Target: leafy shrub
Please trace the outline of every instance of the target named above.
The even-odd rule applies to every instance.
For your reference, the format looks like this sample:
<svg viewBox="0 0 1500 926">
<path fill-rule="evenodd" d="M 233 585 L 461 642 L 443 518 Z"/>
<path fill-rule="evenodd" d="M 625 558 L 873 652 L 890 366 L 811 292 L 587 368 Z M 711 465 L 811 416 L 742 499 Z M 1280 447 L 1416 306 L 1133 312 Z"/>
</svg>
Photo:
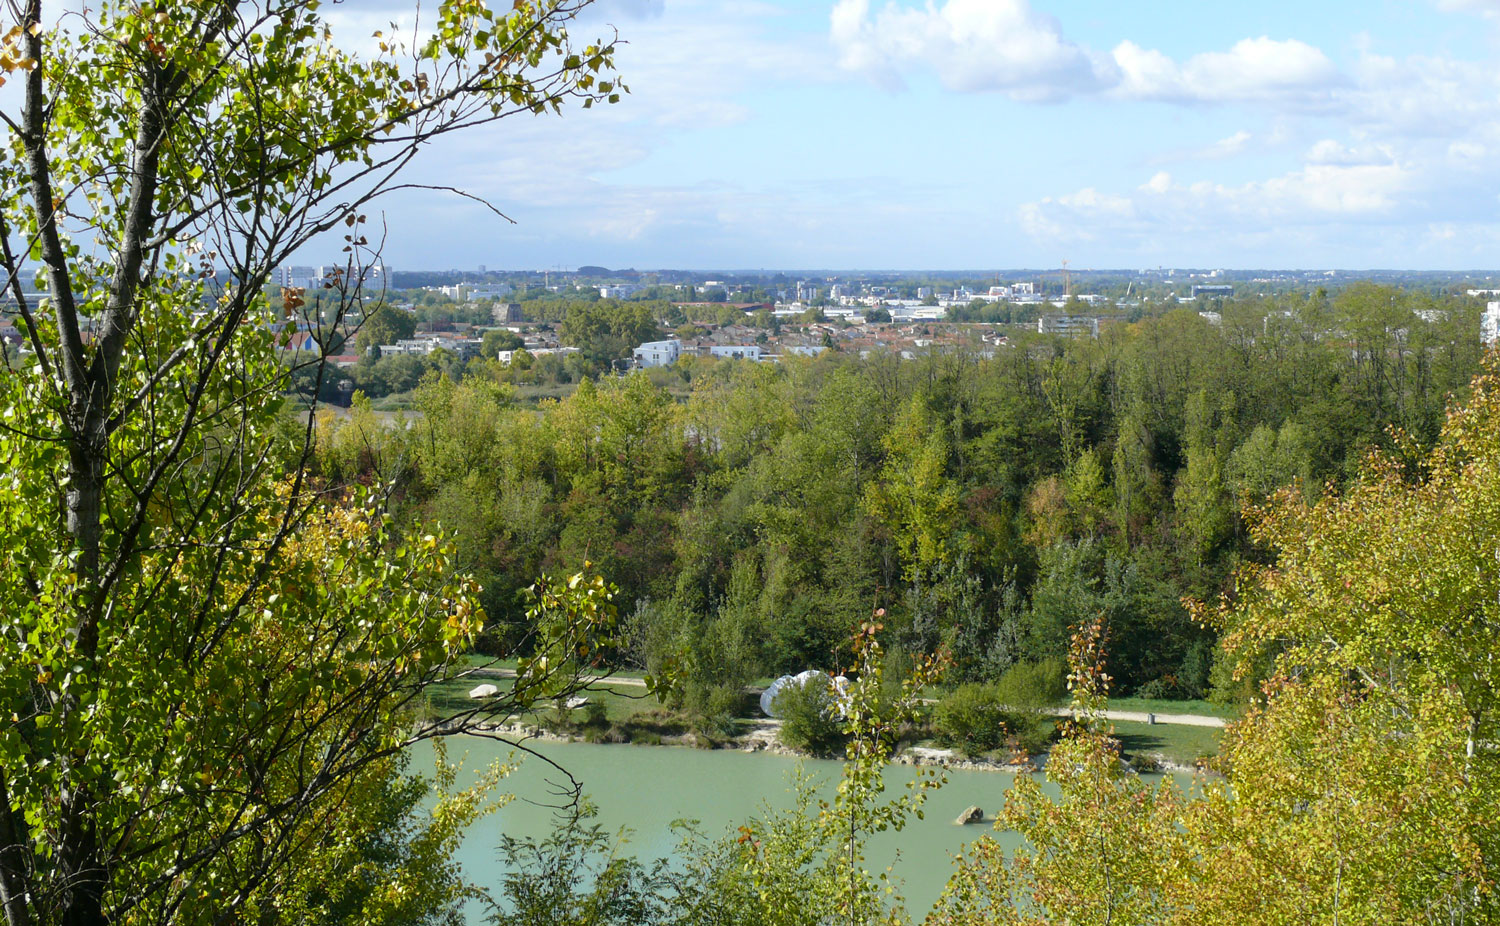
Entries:
<svg viewBox="0 0 1500 926">
<path fill-rule="evenodd" d="M 1034 663 L 1021 663 L 1010 668 L 996 683 L 997 695 L 1006 708 L 1005 723 L 1011 737 L 1010 746 L 1017 751 L 1033 754 L 1046 750 L 1056 731 L 1056 720 L 1043 709 L 1055 706 L 1065 698 L 1067 693 L 1067 668 L 1064 659 L 1053 657 Z"/>
<path fill-rule="evenodd" d="M 994 683 L 966 683 L 944 698 L 934 707 L 933 724 L 939 742 L 970 756 L 979 754 L 1001 747 L 1006 736 L 1005 707 Z"/>
<path fill-rule="evenodd" d="M 789 748 L 820 754 L 828 753 L 843 743 L 843 731 L 827 684 L 819 684 L 815 681 L 805 685 L 787 684 L 776 696 L 773 707 L 783 720 L 778 738 Z"/>
<path fill-rule="evenodd" d="M 692 729 L 699 734 L 719 738 L 726 738 L 733 735 L 736 717 L 741 706 L 742 688 L 730 685 L 696 685 L 689 688 L 685 699 Z"/>
<path fill-rule="evenodd" d="M 605 727 L 608 723 L 607 714 L 607 706 L 602 700 L 592 699 L 584 706 L 584 725 L 593 728 Z"/>
<path fill-rule="evenodd" d="M 1150 680 L 1135 690 L 1135 697 L 1144 699 L 1157 700 L 1169 700 L 1182 697 L 1182 693 L 1172 678 L 1164 677 Z"/>
<path fill-rule="evenodd" d="M 994 683 L 965 683 L 941 701 L 933 711 L 933 724 L 939 742 L 972 756 L 1007 746 L 1030 754 L 1045 749 L 1055 730 L 1055 721 L 1042 710 L 1057 704 L 1066 694 L 1066 663 L 1060 659 L 1048 659 L 1035 663 L 1023 663 L 1012 666 Z"/>
<path fill-rule="evenodd" d="M 1067 697 L 1067 667 L 1064 659 L 1057 657 L 1052 657 L 1033 663 L 1019 663 L 1008 669 L 996 683 L 996 692 L 1001 701 L 1008 707 L 1029 710 L 1057 705 Z"/>
<path fill-rule="evenodd" d="M 505 926 L 572 926 L 581 923 L 615 926 L 683 923 L 674 911 L 692 902 L 682 897 L 686 884 L 662 859 L 648 865 L 619 850 L 620 838 L 589 821 L 593 810 L 587 807 L 584 816 L 541 840 L 503 835 L 500 848 L 509 872 L 503 879 L 491 922 Z"/>
</svg>

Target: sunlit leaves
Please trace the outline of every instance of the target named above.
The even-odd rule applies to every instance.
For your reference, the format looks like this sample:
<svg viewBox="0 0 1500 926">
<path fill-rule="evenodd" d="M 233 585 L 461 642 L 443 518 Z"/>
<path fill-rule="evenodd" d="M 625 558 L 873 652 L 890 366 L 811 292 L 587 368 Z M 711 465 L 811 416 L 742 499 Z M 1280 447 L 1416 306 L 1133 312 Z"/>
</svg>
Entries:
<svg viewBox="0 0 1500 926">
<path fill-rule="evenodd" d="M 34 919 L 49 922 L 61 904 L 136 923 L 148 908 L 181 923 L 217 916 L 262 921 L 278 892 L 293 911 L 300 893 L 331 888 L 315 879 L 355 877 L 339 850 L 401 820 L 337 813 L 358 806 L 375 816 L 401 797 L 381 793 L 400 773 L 392 758 L 410 738 L 420 692 L 470 646 L 484 622 L 477 583 L 456 575 L 455 548 L 443 532 L 407 539 L 382 511 L 382 494 L 369 488 L 328 493 L 302 469 L 301 429 L 281 417 L 285 370 L 276 352 L 297 329 L 266 311 L 259 285 L 290 252 L 345 219 L 349 251 L 369 252 L 357 204 L 378 195 L 424 140 L 515 113 L 615 95 L 611 45 L 589 46 L 571 68 L 561 59 L 574 51 L 563 28 L 577 5 L 523 4 L 503 16 L 474 1 L 442 3 L 432 39 L 383 36 L 374 54 L 334 35 L 315 0 L 260 5 L 191 0 L 168 4 L 104 1 L 59 17 L 16 23 L 0 39 L 0 74 L 23 75 L 37 95 L 0 151 L 0 209 L 21 258 L 46 259 L 49 297 L 27 329 L 39 359 L 0 378 L 2 490 L 0 497 L 0 781 L 25 832 L 5 860 L 24 856 Z M 409 830 L 386 833 L 425 858 L 389 882 L 418 897 L 412 876 L 445 890 L 444 858 L 456 828 L 425 848 Z M 288 290 L 281 309 L 295 316 L 305 296 Z"/>
<path fill-rule="evenodd" d="M 590 571 L 592 564 L 584 563 L 584 571 L 565 577 L 545 576 L 525 591 L 526 617 L 533 645 L 532 652 L 519 660 L 513 696 L 519 706 L 528 707 L 537 701 L 569 690 L 588 669 L 601 667 L 607 654 L 617 643 L 618 610 L 614 600 L 619 591 L 601 576 Z"/>
<path fill-rule="evenodd" d="M 1495 745 L 1500 676 L 1494 664 L 1500 623 L 1500 370 L 1492 356 L 1469 401 L 1450 412 L 1439 445 L 1424 459 L 1398 434 L 1395 453 L 1372 455 L 1348 490 L 1309 503 L 1298 488 L 1283 490 L 1256 520 L 1255 537 L 1278 554 L 1274 565 L 1242 567 L 1234 591 L 1215 607 L 1194 605 L 1196 619 L 1222 627 L 1228 663 L 1243 673 L 1273 667 L 1251 712 L 1227 731 L 1219 777 L 1202 781 L 1202 796 L 1186 801 L 1165 785 L 1153 791 L 1120 774 L 1117 758 L 1098 724 L 1080 728 L 1049 758 L 1049 774 L 1062 793 L 1050 799 L 1032 782 L 1018 781 L 1001 820 L 1027 837 L 1029 847 L 1008 857 L 991 843 L 978 846 L 962 861 L 936 922 L 1304 923 L 1489 922 L 1497 917 L 1496 861 L 1500 848 L 1500 768 Z M 1096 708 L 1102 672 L 1096 635 L 1075 637 L 1075 692 Z"/>
</svg>

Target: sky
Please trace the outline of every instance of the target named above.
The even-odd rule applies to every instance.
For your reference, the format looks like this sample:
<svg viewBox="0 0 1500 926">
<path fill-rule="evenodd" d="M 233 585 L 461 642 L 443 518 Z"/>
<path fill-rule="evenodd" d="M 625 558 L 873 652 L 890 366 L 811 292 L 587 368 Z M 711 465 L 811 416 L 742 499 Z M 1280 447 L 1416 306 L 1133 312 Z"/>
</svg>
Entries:
<svg viewBox="0 0 1500 926">
<path fill-rule="evenodd" d="M 386 200 L 387 264 L 397 269 L 571 269 L 581 265 L 644 269 L 991 269 L 1024 267 L 1133 268 L 1488 269 L 1500 264 L 1500 0 L 1259 0 L 1255 4 L 1168 0 L 598 0 L 571 32 L 579 40 L 619 32 L 618 70 L 630 91 L 617 106 L 510 119 L 434 146 L 414 170 L 416 182 L 452 183 L 489 200 L 517 221 L 512 226 L 462 198 L 425 193 Z M 398 0 L 348 0 L 328 16 L 343 31 L 369 30 L 404 15 Z"/>
</svg>

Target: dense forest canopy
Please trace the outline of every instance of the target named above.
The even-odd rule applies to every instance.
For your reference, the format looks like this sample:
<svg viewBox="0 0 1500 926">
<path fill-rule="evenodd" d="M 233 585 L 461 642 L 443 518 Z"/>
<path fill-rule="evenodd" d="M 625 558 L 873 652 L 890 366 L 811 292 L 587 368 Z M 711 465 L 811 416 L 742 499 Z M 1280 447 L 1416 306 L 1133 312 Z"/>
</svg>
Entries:
<svg viewBox="0 0 1500 926">
<path fill-rule="evenodd" d="M 414 516 L 458 531 L 462 560 L 484 585 L 492 645 L 516 632 L 517 594 L 541 571 L 592 562 L 621 589 L 634 626 L 624 658 L 652 668 L 675 660 L 700 687 L 699 704 L 754 677 L 846 662 L 847 630 L 877 606 L 887 608 L 888 642 L 899 652 L 953 651 L 952 682 L 993 678 L 1012 664 L 1065 655 L 1069 630 L 1095 613 L 1107 616 L 1115 691 L 1167 697 L 1244 696 L 1215 666 L 1214 636 L 1190 618 L 1182 599 L 1216 596 L 1237 564 L 1266 555 L 1246 531 L 1240 512 L 1294 481 L 1309 496 L 1346 480 L 1371 449 L 1431 446 L 1451 397 L 1463 395 L 1481 359 L 1476 305 L 1360 284 L 1333 296 L 1226 304 L 1217 325 L 1187 308 L 1104 329 L 1096 340 L 1027 335 L 988 353 L 955 350 L 903 361 L 893 356 L 789 358 L 781 364 L 697 363 L 677 371 L 689 396 L 681 402 L 642 373 L 583 382 L 574 395 L 533 409 L 516 403 L 500 368 L 476 362 L 460 377 L 428 374 L 407 428 L 392 427 L 363 406 L 321 424 L 320 466 L 333 479 L 400 478 L 400 504 Z"/>
</svg>

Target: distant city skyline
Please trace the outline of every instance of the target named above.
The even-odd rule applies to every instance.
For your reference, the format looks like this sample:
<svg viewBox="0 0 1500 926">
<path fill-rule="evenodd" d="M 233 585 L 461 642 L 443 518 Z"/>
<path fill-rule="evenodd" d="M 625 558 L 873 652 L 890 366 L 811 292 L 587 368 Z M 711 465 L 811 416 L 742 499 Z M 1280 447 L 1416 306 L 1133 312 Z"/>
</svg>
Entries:
<svg viewBox="0 0 1500 926">
<path fill-rule="evenodd" d="M 469 201 L 428 191 L 385 200 L 386 262 L 397 268 L 537 269 L 596 265 L 614 268 L 1057 267 L 1065 257 L 1076 267 L 1475 269 L 1500 265 L 1500 0 L 1340 0 L 1321 4 L 1073 3 L 1015 0 L 601 0 L 573 30 L 583 40 L 616 26 L 624 42 L 617 64 L 631 91 L 618 106 L 503 123 L 459 142 L 434 146 L 413 180 L 456 184 L 491 201 L 518 222 L 511 226 Z M 365 36 L 403 14 L 396 0 L 332 7 L 328 17 L 344 35 Z M 297 262 L 322 262 L 310 247 Z"/>
</svg>

